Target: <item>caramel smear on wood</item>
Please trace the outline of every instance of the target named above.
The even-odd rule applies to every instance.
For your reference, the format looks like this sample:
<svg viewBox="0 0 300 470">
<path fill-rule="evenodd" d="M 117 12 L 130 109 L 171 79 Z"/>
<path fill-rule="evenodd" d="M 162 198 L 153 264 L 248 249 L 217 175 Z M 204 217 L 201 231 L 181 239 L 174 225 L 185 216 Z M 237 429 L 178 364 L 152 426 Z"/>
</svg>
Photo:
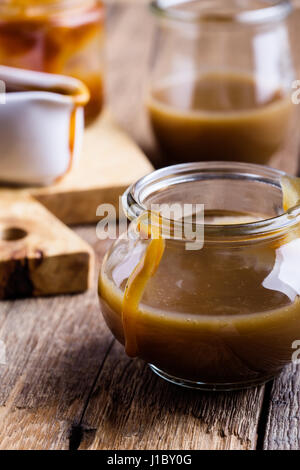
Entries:
<svg viewBox="0 0 300 470">
<path fill-rule="evenodd" d="M 165 241 L 161 235 L 161 230 L 158 228 L 153 230 L 151 235 L 156 237 L 150 241 L 150 242 L 143 257 L 137 265 L 129 277 L 126 286 L 123 300 L 122 317 L 123 326 L 125 338 L 125 350 L 128 356 L 133 357 L 138 356 L 138 348 L 136 334 L 136 326 L 139 314 L 139 305 L 148 282 L 152 276 L 154 276 L 160 264 L 165 248 Z M 142 231 L 144 223 L 140 222 L 138 226 L 140 231 Z M 158 222 L 160 217 L 158 216 Z"/>
<path fill-rule="evenodd" d="M 281 184 L 283 195 L 283 207 L 284 211 L 286 211 L 291 208 L 298 204 L 300 204 L 300 178 L 294 177 L 283 176 L 281 179 Z"/>
</svg>

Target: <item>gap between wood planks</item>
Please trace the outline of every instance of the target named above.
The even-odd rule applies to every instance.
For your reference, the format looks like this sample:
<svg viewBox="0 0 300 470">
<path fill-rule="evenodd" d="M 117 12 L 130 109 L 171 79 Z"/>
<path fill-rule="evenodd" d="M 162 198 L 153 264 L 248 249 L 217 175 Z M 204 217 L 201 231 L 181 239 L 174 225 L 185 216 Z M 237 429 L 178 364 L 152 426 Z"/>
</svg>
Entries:
<svg viewBox="0 0 300 470">
<path fill-rule="evenodd" d="M 134 36 L 134 27 L 131 14 L 122 7 L 115 5 L 108 7 L 109 26 L 110 32 L 114 34 L 111 45 L 110 60 L 112 70 L 120 68 L 117 34 L 113 32 L 117 31 L 121 28 L 125 29 L 125 23 L 129 34 L 129 28 L 131 35 L 122 34 L 126 39 L 124 47 L 130 47 L 134 49 L 129 53 L 134 65 L 133 57 L 138 55 L 142 57 L 140 51 L 135 51 L 134 48 L 140 49 L 143 44 L 132 45 L 132 36 Z M 127 99 L 123 103 L 118 93 L 116 92 L 120 84 L 117 78 L 119 73 L 113 73 L 109 94 L 111 104 L 124 126 L 139 142 L 143 147 L 147 151 L 147 145 L 145 137 L 146 132 L 143 126 L 136 131 L 136 124 L 133 123 L 132 119 L 128 121 L 128 113 L 125 112 L 125 106 Z M 105 356 L 95 378 L 87 399 L 84 405 L 79 422 L 71 426 L 69 437 L 69 448 L 73 450 L 78 449 L 83 441 L 85 435 L 95 431 L 84 425 L 84 418 L 98 380 L 113 347 L 115 343 L 112 341 L 109 346 Z M 257 434 L 256 449 L 263 449 L 267 436 L 267 429 L 269 418 L 270 404 L 274 382 L 269 382 L 264 388 L 262 405 L 260 411 L 257 426 Z M 135 101 L 137 85 L 142 79 L 142 76 L 137 76 L 131 86 L 123 83 L 122 86 L 126 88 L 122 93 L 123 99 L 131 95 L 136 110 L 138 110 Z M 152 31 L 152 26 L 147 26 L 143 20 L 142 22 L 145 33 L 145 40 L 143 46 L 147 51 L 148 44 Z M 142 75 L 141 70 L 145 67 L 139 67 L 139 74 Z M 132 113 L 132 117 L 136 117 L 135 113 Z M 131 93 L 135 91 L 134 95 Z"/>
<path fill-rule="evenodd" d="M 85 432 L 89 432 L 89 429 L 83 426 L 83 422 L 84 416 L 88 406 L 89 402 L 98 380 L 104 365 L 109 354 L 116 339 L 112 339 L 111 343 L 110 343 L 106 353 L 100 366 L 88 395 L 85 403 L 78 423 L 71 426 L 69 433 L 69 450 L 74 451 L 78 449 L 83 439 Z"/>
<path fill-rule="evenodd" d="M 266 383 L 264 387 L 264 393 L 263 400 L 259 417 L 257 428 L 257 435 L 256 450 L 264 450 L 264 444 L 266 435 L 268 418 L 269 414 L 270 406 L 270 402 L 272 394 L 273 381 L 269 381 L 271 382 Z"/>
<path fill-rule="evenodd" d="M 239 447 L 266 448 L 299 448 L 299 436 L 297 415 L 300 401 L 298 397 L 300 376 L 295 367 L 289 369 L 267 386 L 238 394 L 201 394 L 173 389 L 155 377 L 142 362 L 128 361 L 117 342 L 108 337 L 98 362 L 94 360 L 88 375 L 81 376 L 85 370 L 83 365 L 79 370 L 78 378 L 72 389 L 63 389 L 66 406 L 77 398 L 73 390 L 83 381 L 90 377 L 82 392 L 83 397 L 78 414 L 69 420 L 70 413 L 62 413 L 60 419 L 67 424 L 68 439 L 63 442 L 73 450 L 81 448 L 102 448 L 109 443 L 111 437 L 112 447 L 120 449 L 128 449 L 138 445 L 142 448 L 161 448 L 165 445 L 185 449 L 201 447 L 203 439 L 212 448 L 222 448 L 223 444 L 231 448 Z M 132 83 L 128 85 L 119 82 L 119 64 L 116 32 L 113 39 L 113 52 L 112 57 L 116 73 L 110 94 L 115 96 L 113 105 L 114 111 L 120 111 L 121 120 L 126 121 L 129 134 L 138 120 L 134 109 L 132 118 L 128 118 L 128 111 L 125 98 L 136 86 Z M 120 28 L 133 28 L 129 10 L 123 14 L 119 9 L 113 16 L 111 26 L 116 31 Z M 57 437 L 58 431 L 47 423 L 45 434 L 50 435 L 49 442 L 55 446 L 61 446 L 62 439 Z M 33 444 L 27 436 L 23 437 L 21 425 L 9 441 L 16 443 L 16 434 L 23 445 Z M 24 414 L 32 405 L 32 400 L 27 402 L 21 395 L 14 406 L 18 411 L 24 406 Z M 58 397 L 54 399 L 53 422 L 57 423 L 57 415 Z M 36 445 L 37 437 L 30 427 L 26 432 Z M 139 44 L 138 50 L 131 55 L 130 66 L 134 65 L 133 55 L 139 54 L 143 44 Z M 24 387 L 24 395 L 28 394 L 29 382 L 31 378 L 30 373 Z M 90 358 L 98 348 L 97 344 L 87 353 Z M 28 355 L 34 349 L 30 342 L 36 339 L 30 337 Z M 41 421 L 48 419 L 50 415 L 41 413 Z M 39 399 L 43 405 L 43 389 L 41 389 Z M 16 414 L 13 409 L 11 420 L 16 422 Z M 105 443 L 98 439 L 100 435 L 106 436 Z M 42 377 L 47 387 L 49 376 Z M 65 371 L 64 365 L 61 369 L 57 368 L 57 374 Z M 63 330 L 63 336 L 73 333 Z M 244 438 L 245 446 L 238 445 Z M 59 305 L 53 301 L 53 310 Z M 52 323 L 54 329 L 58 326 L 56 321 Z M 23 386 L 20 382 L 20 394 L 23 390 Z M 36 406 L 38 416 L 40 402 Z M 139 22 L 145 30 L 144 21 Z M 64 317 L 62 312 L 57 321 Z M 52 361 L 51 365 L 56 368 L 56 364 Z M 181 437 L 187 431 L 186 438 Z M 30 301 L 27 308 L 32 308 Z M 20 317 L 13 321 L 20 322 Z M 32 426 L 37 429 L 35 421 Z M 122 37 L 127 35 L 123 30 Z M 69 360 L 65 365 L 69 368 Z M 132 101 L 135 96 L 132 91 Z M 97 341 L 102 341 L 99 335 Z M 139 134 L 140 130 L 134 130 Z"/>
<path fill-rule="evenodd" d="M 93 382 L 92 386 L 85 402 L 79 421 L 70 426 L 69 435 L 69 450 L 73 451 L 77 451 L 84 440 L 86 435 L 93 435 L 98 429 L 84 425 L 84 418 L 92 396 L 95 390 L 98 380 L 106 362 L 116 340 L 114 338 L 109 345 L 109 346 L 101 364 Z M 273 380 L 264 385 L 263 399 L 257 425 L 257 438 L 255 450 L 264 450 L 264 446 L 266 435 L 268 421 L 269 417 L 270 403 L 273 385 Z M 225 437 L 224 433 L 221 429 L 220 433 L 221 437 Z M 183 451 L 188 449 L 179 449 Z"/>
<path fill-rule="evenodd" d="M 87 409 L 92 395 L 99 377 L 110 352 L 115 341 L 116 340 L 112 340 L 102 363 L 96 376 L 85 404 L 79 421 L 78 423 L 71 425 L 69 432 L 69 451 L 77 451 L 84 440 L 86 434 L 95 434 L 96 429 L 88 427 L 83 424 L 85 415 Z M 270 382 L 265 385 L 263 402 L 257 426 L 257 440 L 255 450 L 264 450 L 264 443 L 266 435 L 266 430 L 270 405 L 271 391 L 273 382 Z M 225 437 L 224 433 L 221 437 Z M 179 449 L 183 451 L 187 449 Z"/>
</svg>

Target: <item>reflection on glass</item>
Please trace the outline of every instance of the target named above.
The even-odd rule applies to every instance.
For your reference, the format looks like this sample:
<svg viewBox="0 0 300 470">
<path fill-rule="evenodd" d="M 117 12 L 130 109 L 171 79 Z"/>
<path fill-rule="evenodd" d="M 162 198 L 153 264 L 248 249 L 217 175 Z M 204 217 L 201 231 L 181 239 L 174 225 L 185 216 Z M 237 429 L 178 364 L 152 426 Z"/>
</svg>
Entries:
<svg viewBox="0 0 300 470">
<path fill-rule="evenodd" d="M 298 295 L 300 295 L 299 257 L 300 249 L 300 239 L 295 239 L 283 246 L 279 247 L 276 251 L 276 258 L 273 270 L 270 273 L 263 281 L 263 286 L 268 289 L 281 292 L 287 296 L 293 302 Z"/>
</svg>

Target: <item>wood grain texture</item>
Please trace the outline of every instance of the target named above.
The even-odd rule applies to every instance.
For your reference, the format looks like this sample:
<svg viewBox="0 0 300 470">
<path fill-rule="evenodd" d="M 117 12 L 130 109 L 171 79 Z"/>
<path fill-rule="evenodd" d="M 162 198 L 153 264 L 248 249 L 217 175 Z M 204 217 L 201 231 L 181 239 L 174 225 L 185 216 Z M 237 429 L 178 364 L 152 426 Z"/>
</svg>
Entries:
<svg viewBox="0 0 300 470">
<path fill-rule="evenodd" d="M 71 429 L 79 422 L 92 387 L 112 339 L 101 317 L 95 288 L 84 294 L 44 299 L 9 302 L 0 302 L 0 339 L 6 346 L 6 364 L 0 364 L 0 449 L 68 449 Z M 93 244 L 98 256 L 97 271 L 99 267 L 99 262 L 107 248 L 107 242 L 97 243 L 94 228 L 78 230 L 78 234 Z"/>
<path fill-rule="evenodd" d="M 32 189 L 28 191 L 50 211 L 66 224 L 71 225 L 82 223 L 92 223 L 97 221 L 96 211 L 99 204 L 109 203 L 118 208 L 119 198 L 128 186 L 144 175 L 151 172 L 153 168 L 145 156 L 132 140 L 122 131 L 116 125 L 110 114 L 107 112 L 85 132 L 82 155 L 78 165 L 62 180 L 58 183 L 48 187 Z"/>
<path fill-rule="evenodd" d="M 28 196 L 12 190 L 0 190 L 0 299 L 14 298 L 82 292 L 90 288 L 94 267 L 94 254 L 89 245 L 82 240 L 49 212 L 39 203 Z"/>
<path fill-rule="evenodd" d="M 143 363 L 137 360 L 132 362 L 125 357 L 121 346 L 115 343 L 104 364 L 82 422 L 83 438 L 80 448 L 207 448 L 211 449 L 228 448 L 254 448 L 261 443 L 266 448 L 272 448 L 277 440 L 277 448 L 300 448 L 299 439 L 295 438 L 299 429 L 298 396 L 297 386 L 299 379 L 299 371 L 287 368 L 274 383 L 271 396 L 272 384 L 255 390 L 230 394 L 200 394 L 178 390 L 154 377 Z M 146 8 L 134 6 L 128 7 L 115 7 L 110 10 L 109 35 L 108 51 L 109 55 L 109 102 L 119 123 L 141 146 L 154 162 L 159 164 L 157 152 L 142 102 L 143 88 L 147 74 L 148 60 L 154 27 Z M 297 72 L 300 70 L 298 53 L 300 49 L 298 27 L 300 15 L 298 10 L 291 20 L 292 30 L 291 34 Z M 285 424 L 283 428 L 275 425 L 279 411 L 275 404 L 282 393 L 288 393 L 290 390 L 289 399 L 285 406 Z M 294 437 L 293 443 L 288 444 L 290 429 Z M 123 92 L 121 97 L 114 91 L 119 89 L 121 82 Z M 129 101 L 131 113 L 127 114 Z M 259 443 L 255 441 L 259 432 Z M 269 408 L 271 397 L 273 405 Z M 122 41 L 122 53 L 119 45 Z M 288 379 L 290 385 L 284 385 Z M 126 405 L 120 407 L 120 402 Z"/>
<path fill-rule="evenodd" d="M 179 388 L 164 382 L 153 374 L 142 360 L 131 360 L 125 356 L 124 349 L 121 345 L 115 343 L 103 366 L 82 421 L 83 437 L 80 449 L 188 449 L 255 449 L 257 426 L 263 395 L 263 387 L 243 392 L 227 393 L 202 393 Z"/>
<path fill-rule="evenodd" d="M 130 449 L 134 448 L 163 449 L 210 449 L 299 448 L 299 369 L 290 367 L 273 384 L 251 390 L 231 393 L 202 393 L 184 390 L 165 383 L 153 375 L 142 361 L 128 359 L 120 345 L 113 340 L 102 319 L 95 290 L 85 294 L 66 297 L 0 303 L 0 340 L 6 344 L 7 364 L 0 364 L 0 448 L 5 449 L 105 449 Z M 120 123 L 141 143 L 151 140 L 140 117 L 134 91 L 134 84 L 129 85 L 119 72 L 126 69 L 127 59 L 136 72 L 136 80 L 145 73 L 141 70 L 147 62 L 145 56 L 141 65 L 135 51 L 148 47 L 152 27 L 144 22 L 146 13 L 144 7 L 126 7 L 120 5 L 109 8 L 109 49 L 108 54 L 109 100 Z M 75 229 L 77 233 L 95 248 L 97 255 L 97 270 L 109 243 L 96 241 L 95 227 Z M 131 91 L 130 105 L 125 105 L 128 86 Z M 143 46 L 144 39 L 136 22 L 140 22 L 146 38 Z M 127 47 L 131 35 L 132 50 Z M 141 8 L 140 13 L 131 8 Z"/>
<path fill-rule="evenodd" d="M 60 181 L 50 186 L 14 189 L 16 196 L 26 194 L 30 195 L 40 202 L 54 215 L 68 225 L 97 222 L 96 210 L 99 204 L 109 203 L 118 208 L 119 198 L 128 186 L 144 175 L 152 171 L 153 167 L 140 149 L 115 123 L 110 113 L 106 111 L 93 125 L 86 130 L 84 137 L 82 155 L 77 166 Z"/>
<path fill-rule="evenodd" d="M 265 450 L 300 450 L 300 366 L 292 365 L 285 369 L 281 376 L 274 380 L 270 395 L 270 400 L 267 409 L 267 419 L 265 435 L 263 446 Z"/>
</svg>

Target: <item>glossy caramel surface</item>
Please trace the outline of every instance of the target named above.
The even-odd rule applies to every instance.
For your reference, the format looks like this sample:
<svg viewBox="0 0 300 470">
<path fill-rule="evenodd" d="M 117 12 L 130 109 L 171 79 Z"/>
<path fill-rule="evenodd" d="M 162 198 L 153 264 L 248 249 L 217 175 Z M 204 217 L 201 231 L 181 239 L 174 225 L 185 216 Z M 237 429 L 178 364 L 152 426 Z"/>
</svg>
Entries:
<svg viewBox="0 0 300 470">
<path fill-rule="evenodd" d="M 285 145 L 293 118 L 293 107 L 290 97 L 278 89 L 271 88 L 267 83 L 258 83 L 249 75 L 240 75 L 233 73 L 220 73 L 216 72 L 203 75 L 195 79 L 187 79 L 175 78 L 166 79 L 151 89 L 147 101 L 147 106 L 152 127 L 155 135 L 161 147 L 167 163 L 208 160 L 218 160 L 241 161 L 264 164 Z"/>
<path fill-rule="evenodd" d="M 231 246 L 207 244 L 197 252 L 188 252 L 167 240 L 159 266 L 154 275 L 149 275 L 146 283 L 143 276 L 140 292 L 133 292 L 131 302 L 126 302 L 126 318 L 133 321 L 135 350 L 134 354 L 153 364 L 169 374 L 186 379 L 211 383 L 236 383 L 254 380 L 275 375 L 290 361 L 293 352 L 292 343 L 300 337 L 300 310 L 299 297 L 300 287 L 289 276 L 300 262 L 300 241 L 297 230 L 287 237 L 274 241 L 258 241 L 253 244 Z M 151 242 L 143 249 L 140 241 L 132 243 L 121 239 L 112 250 L 103 266 L 99 281 L 99 292 L 104 318 L 117 339 L 123 343 L 128 339 L 123 326 L 124 314 L 124 291 L 129 282 L 138 280 L 140 269 L 151 256 Z M 225 214 L 225 223 L 241 223 L 241 215 L 234 217 Z M 220 223 L 223 217 L 219 213 L 214 223 Z M 256 216 L 249 214 L 250 219 Z"/>
</svg>

